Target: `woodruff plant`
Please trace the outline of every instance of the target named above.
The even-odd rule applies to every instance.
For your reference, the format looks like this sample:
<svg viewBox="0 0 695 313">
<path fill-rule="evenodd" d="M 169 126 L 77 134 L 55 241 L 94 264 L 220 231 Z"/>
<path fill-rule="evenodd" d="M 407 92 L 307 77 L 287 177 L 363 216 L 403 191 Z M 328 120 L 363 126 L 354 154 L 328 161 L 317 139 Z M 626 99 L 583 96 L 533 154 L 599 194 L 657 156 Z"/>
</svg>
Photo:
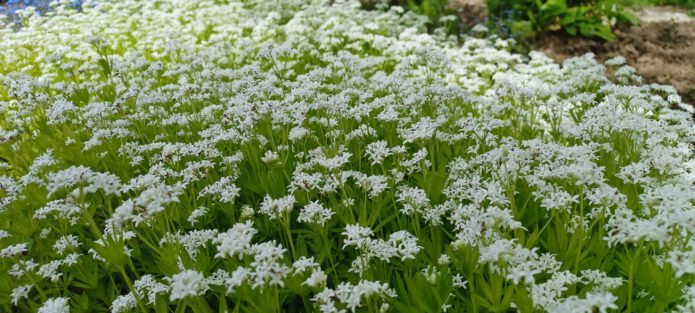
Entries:
<svg viewBox="0 0 695 313">
<path fill-rule="evenodd" d="M 643 85 L 621 58 L 601 66 L 589 54 L 557 64 L 538 52 L 525 56 L 509 53 L 508 41 L 446 37 L 444 32 L 424 33 L 426 19 L 397 9 L 363 11 L 358 2 L 250 1 L 124 1 L 89 5 L 80 13 L 58 7 L 50 16 L 27 15 L 27 25 L 18 31 L 7 25 L 0 33 L 0 293 L 0 311 L 36 312 L 506 312 L 691 312 L 695 309 L 694 172 L 692 107 L 683 104 L 671 86 Z"/>
</svg>

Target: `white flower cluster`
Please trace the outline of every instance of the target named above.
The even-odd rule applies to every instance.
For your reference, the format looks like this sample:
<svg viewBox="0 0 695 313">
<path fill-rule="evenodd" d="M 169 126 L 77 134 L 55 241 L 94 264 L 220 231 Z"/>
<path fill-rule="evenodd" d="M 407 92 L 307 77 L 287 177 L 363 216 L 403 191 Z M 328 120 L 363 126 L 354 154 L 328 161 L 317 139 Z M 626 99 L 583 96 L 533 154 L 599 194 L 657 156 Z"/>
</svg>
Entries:
<svg viewBox="0 0 695 313">
<path fill-rule="evenodd" d="M 180 273 L 173 275 L 169 280 L 171 290 L 170 299 L 171 301 L 193 296 L 193 297 L 203 295 L 209 287 L 202 274 L 194 270 L 187 270 Z"/>
<path fill-rule="evenodd" d="M 389 288 L 388 284 L 375 281 L 361 280 L 356 284 L 342 283 L 334 289 L 327 288 L 314 296 L 313 300 L 319 304 L 319 309 L 323 312 L 332 313 L 345 312 L 345 310 L 338 310 L 338 302 L 354 313 L 357 308 L 361 307 L 370 301 L 378 300 L 397 296 L 394 290 Z M 387 302 L 385 307 L 388 308 Z"/>
<path fill-rule="evenodd" d="M 312 307 L 322 312 L 386 311 L 418 305 L 395 292 L 443 295 L 435 307 L 457 311 L 506 311 L 515 307 L 548 312 L 598 312 L 636 310 L 638 304 L 654 311 L 692 312 L 695 305 L 695 177 L 693 108 L 683 103 L 671 86 L 645 85 L 619 57 L 602 66 L 590 54 L 557 64 L 537 51 L 526 56 L 510 53 L 508 40 L 448 36 L 441 29 L 427 34 L 427 18 L 397 7 L 362 10 L 358 1 L 123 0 L 90 2 L 78 12 L 59 5 L 46 17 L 26 11 L 22 29 L 0 26 L 0 273 L 0 283 L 12 295 L 0 300 L 0 311 L 69 312 L 69 302 L 102 306 L 109 300 L 111 312 L 146 311 L 162 305 L 204 305 L 209 300 L 238 305 L 239 311 L 300 311 Z M 487 289 L 506 296 L 501 300 L 488 297 Z"/>
<path fill-rule="evenodd" d="M 308 204 L 302 208 L 296 221 L 308 223 L 315 223 L 324 226 L 327 221 L 336 213 L 330 209 L 323 206 L 317 201 L 313 201 Z"/>
<path fill-rule="evenodd" d="M 353 261 L 351 271 L 358 272 L 361 276 L 366 269 L 371 259 L 376 258 L 383 261 L 389 262 L 391 258 L 398 258 L 402 261 L 409 259 L 413 260 L 422 247 L 417 244 L 417 237 L 404 230 L 392 233 L 387 241 L 379 239 L 372 239 L 373 231 L 369 228 L 356 225 L 346 225 L 345 230 L 342 234 L 346 236 L 343 247 L 355 246 L 360 252 L 359 257 Z"/>
<path fill-rule="evenodd" d="M 70 311 L 69 302 L 69 298 L 62 297 L 58 298 L 52 298 L 47 300 L 42 307 L 38 309 L 38 313 L 69 313 Z"/>
</svg>

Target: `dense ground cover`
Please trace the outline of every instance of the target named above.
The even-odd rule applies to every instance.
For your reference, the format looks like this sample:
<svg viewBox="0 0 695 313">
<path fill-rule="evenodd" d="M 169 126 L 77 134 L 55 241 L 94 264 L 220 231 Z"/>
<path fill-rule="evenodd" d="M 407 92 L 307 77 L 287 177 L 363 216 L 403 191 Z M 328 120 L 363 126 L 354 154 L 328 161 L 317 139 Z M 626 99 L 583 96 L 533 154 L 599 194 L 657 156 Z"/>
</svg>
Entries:
<svg viewBox="0 0 695 313">
<path fill-rule="evenodd" d="M 40 15 L 52 11 L 53 5 L 59 3 L 64 7 L 71 7 L 76 10 L 80 10 L 82 6 L 82 0 L 65 0 L 61 1 L 45 0 L 0 0 L 0 19 L 20 25 L 21 21 L 18 16 L 18 13 L 23 10 L 31 10 Z"/>
<path fill-rule="evenodd" d="M 639 85 L 639 78 L 617 58 L 601 66 L 589 55 L 557 64 L 538 52 L 525 57 L 511 53 L 505 40 L 446 37 L 442 32 L 424 33 L 427 18 L 393 9 L 361 11 L 358 2 L 246 1 L 106 1 L 81 13 L 59 8 L 45 17 L 26 15 L 27 26 L 16 32 L 10 25 L 0 32 L 0 292 L 0 310 L 26 312 L 148 311 L 239 312 L 309 311 L 332 312 L 434 312 L 438 311 L 519 312 L 692 312 L 695 308 L 695 207 L 695 161 L 691 160 L 695 133 L 691 107 L 683 105 L 672 86 Z"/>
</svg>

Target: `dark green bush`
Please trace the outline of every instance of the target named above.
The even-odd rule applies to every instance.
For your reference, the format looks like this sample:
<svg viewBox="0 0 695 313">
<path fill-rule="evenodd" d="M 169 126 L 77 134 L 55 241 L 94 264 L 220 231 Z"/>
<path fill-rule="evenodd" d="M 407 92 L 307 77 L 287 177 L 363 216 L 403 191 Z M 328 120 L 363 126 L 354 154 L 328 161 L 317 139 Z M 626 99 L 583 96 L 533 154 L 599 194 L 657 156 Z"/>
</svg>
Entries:
<svg viewBox="0 0 695 313">
<path fill-rule="evenodd" d="M 597 37 L 610 41 L 615 38 L 613 31 L 614 27 L 621 23 L 637 23 L 636 17 L 624 10 L 622 5 L 616 1 L 570 0 L 488 0 L 488 8 L 491 20 L 506 29 L 511 33 L 517 34 L 521 33 L 522 37 L 537 35 L 544 32 L 563 30 L 571 35 L 581 35 L 587 37 Z"/>
<path fill-rule="evenodd" d="M 455 13 L 448 6 L 449 0 L 359 0 L 363 9 L 376 9 L 379 5 L 400 6 L 409 11 L 411 11 L 428 17 L 428 21 L 427 25 L 430 32 L 436 28 L 442 28 L 446 29 L 448 33 L 456 33 L 461 31 L 458 27 L 460 23 L 456 23 L 449 19 L 442 20 L 442 17 Z"/>
</svg>

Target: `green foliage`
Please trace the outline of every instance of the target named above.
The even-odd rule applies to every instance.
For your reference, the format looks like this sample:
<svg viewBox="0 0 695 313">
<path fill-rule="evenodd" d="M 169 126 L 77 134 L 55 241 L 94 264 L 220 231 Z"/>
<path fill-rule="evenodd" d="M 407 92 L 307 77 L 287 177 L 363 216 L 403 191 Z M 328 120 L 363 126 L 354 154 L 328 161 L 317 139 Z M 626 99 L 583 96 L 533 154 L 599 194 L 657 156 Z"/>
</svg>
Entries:
<svg viewBox="0 0 695 313">
<path fill-rule="evenodd" d="M 447 12 L 446 5 L 447 7 L 448 0 L 397 0 L 399 4 L 414 12 L 427 16 L 430 20 L 432 22 L 436 23 L 439 17 Z"/>
<path fill-rule="evenodd" d="M 455 13 L 448 6 L 449 0 L 393 0 L 389 1 L 381 0 L 359 0 L 363 8 L 371 10 L 383 6 L 400 6 L 406 10 L 423 16 L 427 18 L 427 24 L 430 31 L 434 30 L 436 28 L 441 28 L 445 29 L 449 32 L 453 32 L 458 24 L 453 22 L 457 20 L 452 14 Z"/>
<path fill-rule="evenodd" d="M 399 295 L 403 295 L 398 300 L 393 303 L 395 310 L 399 312 L 439 312 L 448 299 L 450 293 L 453 289 L 453 281 L 448 270 L 440 272 L 433 270 L 430 272 L 418 272 L 411 276 L 409 275 L 397 279 L 397 290 Z"/>
<path fill-rule="evenodd" d="M 613 30 L 616 25 L 623 23 L 637 23 L 636 18 L 613 0 L 593 1 L 541 0 L 488 0 L 488 9 L 493 21 L 501 24 L 513 34 L 521 33 L 523 38 L 529 35 L 536 35 L 543 32 L 563 30 L 571 36 L 580 35 L 586 37 L 597 37 L 609 41 L 615 40 Z"/>
</svg>

